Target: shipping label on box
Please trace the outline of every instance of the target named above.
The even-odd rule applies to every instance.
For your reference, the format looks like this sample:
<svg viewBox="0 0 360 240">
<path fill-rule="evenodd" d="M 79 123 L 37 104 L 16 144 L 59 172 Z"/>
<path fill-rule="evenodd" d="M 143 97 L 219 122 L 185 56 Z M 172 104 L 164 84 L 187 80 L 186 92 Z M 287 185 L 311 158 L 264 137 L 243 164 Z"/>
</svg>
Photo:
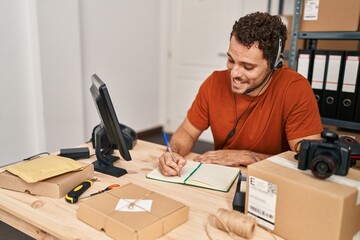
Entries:
<svg viewBox="0 0 360 240">
<path fill-rule="evenodd" d="M 325 239 L 329 240 L 348 239 L 357 239 L 360 235 L 360 171 L 350 169 L 348 176 L 340 176 L 334 175 L 325 180 L 317 178 L 312 174 L 310 170 L 302 171 L 297 168 L 297 161 L 294 160 L 294 152 L 287 152 L 281 154 L 248 166 L 247 171 L 247 184 L 248 191 L 245 209 L 246 213 L 255 216 L 259 225 L 286 239 L 299 240 L 305 239 L 310 240 Z"/>
<path fill-rule="evenodd" d="M 306 20 L 310 20 L 314 21 L 318 19 L 319 4 L 319 0 L 305 0 L 304 7 L 304 12 L 303 19 Z"/>
<path fill-rule="evenodd" d="M 249 176 L 249 186 L 248 191 L 249 199 L 248 210 L 248 214 L 252 215 L 257 218 L 257 222 L 262 225 L 274 231 L 275 219 L 276 200 L 277 194 L 277 185 L 263 180 L 253 176 Z"/>
</svg>

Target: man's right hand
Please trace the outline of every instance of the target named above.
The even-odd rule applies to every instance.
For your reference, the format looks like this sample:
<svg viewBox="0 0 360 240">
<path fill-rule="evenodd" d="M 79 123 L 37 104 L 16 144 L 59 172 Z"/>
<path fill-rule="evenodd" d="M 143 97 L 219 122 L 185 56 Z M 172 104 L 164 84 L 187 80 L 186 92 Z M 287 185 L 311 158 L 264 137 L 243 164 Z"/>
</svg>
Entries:
<svg viewBox="0 0 360 240">
<path fill-rule="evenodd" d="M 170 153 L 169 152 L 165 152 L 162 156 L 159 157 L 159 168 L 161 172 L 164 176 L 178 176 L 180 172 L 181 174 L 181 169 L 186 165 L 187 161 L 180 155 L 176 153 L 173 154 L 175 158 L 175 162 L 173 159 Z"/>
</svg>

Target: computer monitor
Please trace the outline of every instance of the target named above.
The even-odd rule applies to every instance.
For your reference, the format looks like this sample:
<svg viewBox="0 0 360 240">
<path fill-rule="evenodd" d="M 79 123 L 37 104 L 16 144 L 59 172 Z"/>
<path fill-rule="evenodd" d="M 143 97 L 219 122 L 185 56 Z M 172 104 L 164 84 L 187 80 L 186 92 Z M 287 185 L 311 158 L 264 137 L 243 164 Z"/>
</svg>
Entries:
<svg viewBox="0 0 360 240">
<path fill-rule="evenodd" d="M 115 149 L 118 149 L 122 158 L 128 161 L 131 160 L 131 155 L 124 139 L 123 133 L 116 114 L 107 88 L 103 81 L 94 73 L 91 78 L 92 84 L 90 88 L 90 91 L 98 112 L 101 121 L 99 126 L 94 129 L 93 138 L 94 145 L 97 161 L 93 162 L 95 171 L 118 177 L 119 177 L 127 173 L 125 169 L 113 166 L 113 162 L 119 159 L 118 157 L 111 155 Z M 104 135 L 107 135 L 107 146 L 104 147 Z"/>
</svg>

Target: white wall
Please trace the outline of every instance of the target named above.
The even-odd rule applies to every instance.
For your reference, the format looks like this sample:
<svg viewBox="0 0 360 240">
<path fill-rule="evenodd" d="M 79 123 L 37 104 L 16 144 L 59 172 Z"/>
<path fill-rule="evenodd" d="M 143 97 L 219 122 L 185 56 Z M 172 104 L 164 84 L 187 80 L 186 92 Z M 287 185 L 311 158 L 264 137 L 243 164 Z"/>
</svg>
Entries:
<svg viewBox="0 0 360 240">
<path fill-rule="evenodd" d="M 55 151 L 63 147 L 71 147 L 79 144 L 84 141 L 84 128 L 83 95 L 81 67 L 82 63 L 81 58 L 81 50 L 79 16 L 79 1 L 67 0 L 58 1 L 52 0 L 36 0 L 36 9 L 39 43 L 43 105 L 46 146 L 47 151 Z"/>
<path fill-rule="evenodd" d="M 108 86 L 119 120 L 139 131 L 161 125 L 160 114 L 160 63 L 160 33 L 162 13 L 161 0 L 150 1 L 141 0 L 3 0 L 0 3 L 0 29 L 3 34 L 0 43 L 0 79 L 1 83 L 0 106 L 0 131 L 2 135 L 0 139 L 0 165 L 4 165 L 43 151 L 53 152 L 66 147 L 72 147 L 90 139 L 92 127 L 100 122 L 89 90 L 91 73 L 97 73 Z"/>
<path fill-rule="evenodd" d="M 0 80 L 1 84 L 0 105 L 0 151 L 1 155 L 0 160 L 0 165 L 2 165 L 19 160 L 36 152 L 44 151 L 45 141 L 43 122 L 42 95 L 41 86 L 39 79 L 39 55 L 37 49 L 37 31 L 34 1 L 10 0 L 4 0 L 0 2 L 0 30 L 2 34 L 0 48 Z"/>
<path fill-rule="evenodd" d="M 117 0 L 85 0 L 81 2 L 80 21 L 81 19 L 84 98 L 85 112 L 85 132 L 90 134 L 93 127 L 100 122 L 89 91 L 91 74 L 95 73 L 107 84 L 119 121 L 139 131 L 161 125 L 159 112 L 160 106 L 159 75 L 160 31 L 160 20 L 161 14 L 160 1 L 132 0 L 121 1 Z"/>
</svg>

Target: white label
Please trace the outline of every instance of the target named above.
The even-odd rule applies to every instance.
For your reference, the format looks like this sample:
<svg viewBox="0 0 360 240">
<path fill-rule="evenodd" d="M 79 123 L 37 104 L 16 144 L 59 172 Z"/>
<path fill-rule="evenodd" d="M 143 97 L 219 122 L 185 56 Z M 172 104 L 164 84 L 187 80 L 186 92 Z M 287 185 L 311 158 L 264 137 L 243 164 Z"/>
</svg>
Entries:
<svg viewBox="0 0 360 240">
<path fill-rule="evenodd" d="M 308 77 L 309 64 L 310 60 L 310 55 L 308 54 L 299 54 L 298 61 L 298 67 L 297 72 L 302 75 L 306 78 Z"/>
<path fill-rule="evenodd" d="M 151 210 L 153 200 L 147 200 L 129 199 L 120 199 L 118 202 L 118 203 L 115 208 L 115 210 L 119 211 L 128 212 L 143 212 L 147 211 L 150 212 Z"/>
<path fill-rule="evenodd" d="M 316 54 L 315 57 L 313 70 L 313 74 L 312 83 L 311 85 L 313 89 L 318 89 L 322 90 L 323 89 L 323 85 L 325 70 L 326 59 L 326 55 L 320 55 Z"/>
<path fill-rule="evenodd" d="M 353 93 L 355 92 L 356 81 L 357 77 L 357 73 L 359 65 L 359 57 L 357 56 L 347 56 L 345 67 L 345 71 L 344 76 L 342 91 L 344 92 L 348 92 Z"/>
<path fill-rule="evenodd" d="M 304 14 L 303 19 L 307 21 L 314 21 L 318 20 L 319 1 L 320 0 L 305 0 L 304 10 Z"/>
<path fill-rule="evenodd" d="M 340 70 L 341 60 L 341 56 L 337 55 L 330 55 L 329 58 L 328 72 L 327 73 L 326 85 L 325 89 L 328 90 L 337 91 L 338 87 L 338 83 Z"/>
<path fill-rule="evenodd" d="M 259 224 L 273 231 L 275 227 L 275 216 L 277 193 L 277 185 L 274 184 L 253 176 L 249 176 L 249 188 L 248 195 L 249 193 L 248 204 L 248 208 L 247 210 L 250 215 L 254 216 Z"/>
</svg>

